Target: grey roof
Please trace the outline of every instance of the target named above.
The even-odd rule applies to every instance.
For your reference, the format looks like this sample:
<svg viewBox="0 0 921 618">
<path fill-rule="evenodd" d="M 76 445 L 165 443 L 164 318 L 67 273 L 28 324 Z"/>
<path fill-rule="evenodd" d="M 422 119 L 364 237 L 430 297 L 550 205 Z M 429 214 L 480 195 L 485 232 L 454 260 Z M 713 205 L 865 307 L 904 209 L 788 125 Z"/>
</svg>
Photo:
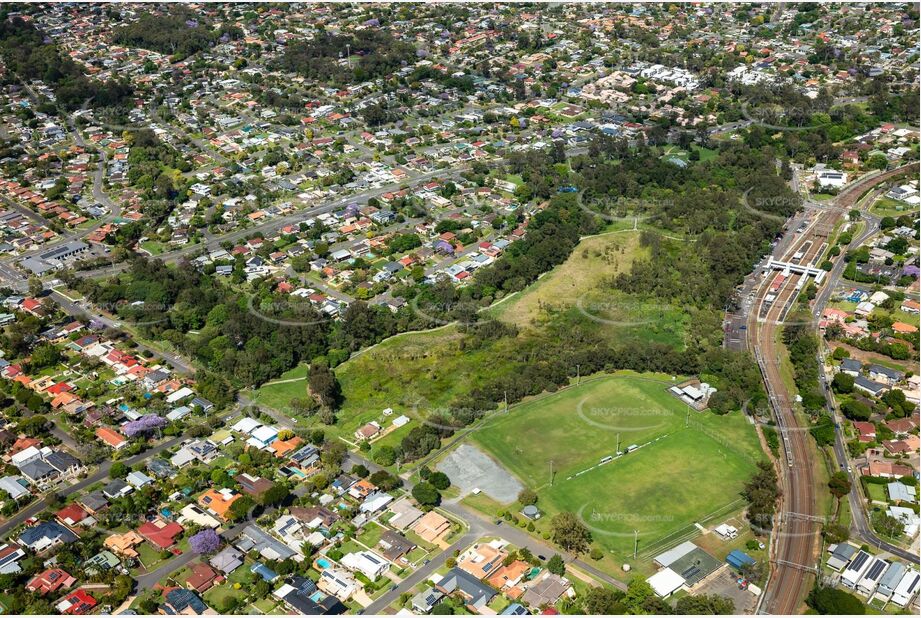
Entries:
<svg viewBox="0 0 921 618">
<path fill-rule="evenodd" d="M 906 571 L 905 565 L 897 562 L 893 562 L 886 571 L 879 581 L 879 587 L 880 591 L 890 593 L 895 590 L 904 575 Z"/>
<path fill-rule="evenodd" d="M 87 249 L 88 245 L 81 241 L 72 241 L 41 254 L 40 259 L 47 260 L 58 259 Z"/>
<path fill-rule="evenodd" d="M 876 373 L 884 375 L 888 378 L 894 380 L 899 380 L 905 375 L 900 371 L 894 370 L 877 364 L 873 364 L 869 366 L 868 371 L 872 373 Z"/>
<path fill-rule="evenodd" d="M 881 392 L 888 387 L 885 385 L 868 379 L 863 376 L 857 376 L 854 381 L 854 385 L 874 394 Z"/>
<path fill-rule="evenodd" d="M 285 560 L 298 554 L 280 541 L 272 536 L 261 528 L 255 525 L 249 525 L 243 531 L 241 536 L 245 540 L 249 540 L 253 548 L 260 552 L 261 555 L 267 559 L 280 560 Z M 242 548 L 240 543 L 236 543 L 238 547 Z"/>
<path fill-rule="evenodd" d="M 19 538 L 19 542 L 30 547 L 36 543 L 43 539 L 57 539 L 65 543 L 69 543 L 78 540 L 79 537 L 67 528 L 55 521 L 46 521 L 32 527 L 25 529 Z"/>
<path fill-rule="evenodd" d="M 915 498 L 915 493 L 914 488 L 906 485 L 900 482 L 891 482 L 887 484 L 888 494 L 891 500 L 903 501 L 908 502 L 913 502 Z"/>
<path fill-rule="evenodd" d="M 45 461 L 57 470 L 63 472 L 75 467 L 79 467 L 83 464 L 78 458 L 64 451 L 59 450 L 51 453 L 45 457 Z"/>
<path fill-rule="evenodd" d="M 441 592 L 432 587 L 430 587 L 419 593 L 413 597 L 411 603 L 414 608 L 421 612 L 427 613 L 445 596 Z"/>
<path fill-rule="evenodd" d="M 468 599 L 468 604 L 475 607 L 481 607 L 485 605 L 495 596 L 496 590 L 465 571 L 455 567 L 444 576 L 437 586 L 449 594 L 459 591 Z"/>
<path fill-rule="evenodd" d="M 19 469 L 22 474 L 31 481 L 39 481 L 50 476 L 55 476 L 59 474 L 57 470 L 45 461 L 41 459 L 37 459 L 21 465 Z"/>
<path fill-rule="evenodd" d="M 106 485 L 102 490 L 104 495 L 111 498 L 119 497 L 125 493 L 125 489 L 131 487 L 126 482 L 116 478 Z"/>
<path fill-rule="evenodd" d="M 108 501 L 100 489 L 80 497 L 79 503 L 91 511 L 97 511 L 108 506 Z"/>
<path fill-rule="evenodd" d="M 243 554 L 238 550 L 231 546 L 227 546 L 209 560 L 211 566 L 228 574 L 243 564 Z"/>
<path fill-rule="evenodd" d="M 844 370 L 855 371 L 859 372 L 862 367 L 862 363 L 856 359 L 846 358 L 841 361 L 841 368 Z"/>
</svg>

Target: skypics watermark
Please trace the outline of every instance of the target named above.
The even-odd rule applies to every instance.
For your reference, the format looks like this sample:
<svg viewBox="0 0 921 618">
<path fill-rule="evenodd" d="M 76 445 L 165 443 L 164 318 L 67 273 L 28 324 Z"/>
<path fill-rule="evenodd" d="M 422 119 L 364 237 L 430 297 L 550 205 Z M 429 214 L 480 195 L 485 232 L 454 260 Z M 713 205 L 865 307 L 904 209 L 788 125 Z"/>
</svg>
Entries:
<svg viewBox="0 0 921 618">
<path fill-rule="evenodd" d="M 280 326 L 293 327 L 304 327 L 324 324 L 329 322 L 333 319 L 327 314 L 316 309 L 309 301 L 298 296 L 293 298 L 279 299 L 257 303 L 256 295 L 250 294 L 247 298 L 247 311 L 252 315 L 260 319 Z"/>
<path fill-rule="evenodd" d="M 633 432 L 654 430 L 665 426 L 674 415 L 672 411 L 661 408 L 625 407 L 615 406 L 597 406 L 587 405 L 588 397 L 584 397 L 576 406 L 576 412 L 578 417 L 591 426 L 611 432 Z M 655 420 L 657 422 L 645 422 L 641 425 L 633 425 L 625 423 L 627 419 Z"/>
<path fill-rule="evenodd" d="M 743 99 L 740 106 L 741 115 L 753 124 L 774 131 L 790 131 L 799 132 L 819 129 L 832 124 L 827 117 L 827 110 L 821 109 L 812 99 L 804 98 L 795 104 L 770 102 L 757 104 L 748 99 Z"/>
<path fill-rule="evenodd" d="M 447 302 L 426 300 L 419 301 L 418 297 L 413 297 L 408 304 L 409 308 L 416 314 L 430 323 L 442 326 L 453 324 L 464 326 L 475 326 L 478 322 L 478 314 L 481 308 L 475 301 L 451 301 Z"/>
<path fill-rule="evenodd" d="M 674 201 L 669 199 L 653 198 L 633 198 L 622 196 L 614 196 L 604 195 L 596 196 L 586 199 L 584 189 L 576 197 L 577 206 L 587 214 L 599 217 L 610 223 L 629 221 L 638 222 L 649 218 L 651 213 L 656 212 L 663 207 L 674 205 Z"/>
<path fill-rule="evenodd" d="M 600 300 L 590 299 L 581 296 L 576 299 L 575 306 L 582 315 L 596 322 L 607 325 L 622 327 L 635 327 L 659 323 L 664 315 L 673 308 L 667 303 L 640 302 L 635 300 L 621 299 Z"/>
<path fill-rule="evenodd" d="M 802 205 L 800 199 L 794 196 L 770 196 L 766 197 L 760 196 L 756 197 L 751 195 L 755 187 L 751 187 L 742 194 L 742 204 L 744 209 L 753 214 L 764 219 L 775 221 L 782 224 L 786 223 L 788 217 L 776 214 L 777 211 L 784 211 L 789 210 L 791 214 L 797 211 Z"/>
<path fill-rule="evenodd" d="M 597 510 L 586 502 L 576 512 L 577 518 L 595 535 L 616 538 L 639 538 L 648 536 L 652 533 L 639 530 L 646 524 L 652 524 L 673 523 L 676 518 L 672 515 L 661 513 L 650 514 L 644 513 Z M 626 526 L 630 528 L 622 531 L 609 529 L 611 526 L 617 527 Z"/>
<path fill-rule="evenodd" d="M 166 322 L 170 319 L 168 313 L 172 308 L 172 304 L 154 302 L 150 301 L 131 301 L 123 299 L 115 302 L 105 302 L 93 303 L 95 308 L 109 313 L 119 319 L 126 320 L 133 326 L 150 326 Z"/>
</svg>

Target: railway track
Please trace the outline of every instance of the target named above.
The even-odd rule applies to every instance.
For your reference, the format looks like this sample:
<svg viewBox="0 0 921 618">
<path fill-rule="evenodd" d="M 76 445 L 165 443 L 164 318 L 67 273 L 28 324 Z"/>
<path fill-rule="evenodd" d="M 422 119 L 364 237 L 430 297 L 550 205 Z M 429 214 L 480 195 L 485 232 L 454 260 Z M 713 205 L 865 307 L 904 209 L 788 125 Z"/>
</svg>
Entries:
<svg viewBox="0 0 921 618">
<path fill-rule="evenodd" d="M 785 323 L 809 275 L 792 272 L 780 282 L 770 273 L 758 287 L 753 307 L 748 317 L 748 346 L 753 350 L 764 380 L 770 403 L 781 439 L 782 455 L 779 473 L 782 493 L 779 523 L 774 526 L 771 551 L 773 567 L 759 613 L 782 614 L 798 613 L 816 574 L 822 517 L 817 511 L 811 440 L 807 426 L 801 425 L 794 412 L 793 397 L 784 384 L 780 368 L 780 346 L 777 340 L 777 328 Z M 780 261 L 817 266 L 828 246 L 830 236 L 839 219 L 847 214 L 870 188 L 908 170 L 909 165 L 859 180 L 842 191 L 828 208 L 818 211 L 802 235 L 776 256 Z"/>
</svg>

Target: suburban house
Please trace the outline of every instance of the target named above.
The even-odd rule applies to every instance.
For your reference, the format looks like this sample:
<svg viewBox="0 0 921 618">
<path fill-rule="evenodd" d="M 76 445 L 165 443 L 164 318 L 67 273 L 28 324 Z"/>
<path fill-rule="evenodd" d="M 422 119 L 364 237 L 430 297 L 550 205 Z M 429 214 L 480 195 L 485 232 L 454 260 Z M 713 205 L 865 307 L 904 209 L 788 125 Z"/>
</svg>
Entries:
<svg viewBox="0 0 921 618">
<path fill-rule="evenodd" d="M 447 535 L 451 528 L 451 524 L 449 520 L 434 511 L 429 511 L 417 521 L 412 530 L 426 542 L 436 544 Z"/>
<path fill-rule="evenodd" d="M 458 568 L 481 580 L 486 579 L 501 567 L 508 553 L 500 543 L 495 541 L 488 543 L 479 543 L 474 545 L 468 550 L 459 556 L 457 563 Z"/>
<path fill-rule="evenodd" d="M 41 553 L 47 549 L 62 544 L 77 541 L 79 537 L 70 530 L 56 521 L 45 521 L 24 530 L 18 540 L 21 545 L 28 548 L 37 553 Z"/>
<path fill-rule="evenodd" d="M 138 558 L 138 553 L 135 548 L 145 540 L 136 531 L 128 531 L 121 534 L 115 533 L 111 535 L 104 540 L 103 545 L 117 555 L 130 558 Z"/>
<path fill-rule="evenodd" d="M 176 522 L 166 521 L 159 517 L 151 521 L 145 523 L 137 528 L 137 533 L 158 549 L 163 550 L 168 549 L 174 545 L 177 537 L 184 531 L 183 527 Z"/>
<path fill-rule="evenodd" d="M 115 450 L 120 450 L 128 445 L 127 439 L 121 434 L 113 429 L 106 427 L 100 427 L 96 429 L 95 435 L 107 445 Z"/>
<path fill-rule="evenodd" d="M 76 578 L 60 568 L 50 568 L 33 577 L 26 585 L 27 590 L 43 596 L 50 593 L 55 593 L 64 588 L 70 588 L 76 582 Z"/>
<path fill-rule="evenodd" d="M 274 486 L 273 482 L 267 479 L 259 477 L 255 477 L 246 473 L 242 473 L 233 478 L 240 486 L 242 492 L 246 493 L 254 497 L 259 497 Z"/>
<path fill-rule="evenodd" d="M 232 572 L 244 564 L 244 558 L 243 553 L 231 546 L 227 546 L 215 555 L 209 560 L 209 564 L 223 573 L 228 574 Z"/>
<path fill-rule="evenodd" d="M 228 512 L 232 504 L 243 496 L 233 490 L 224 488 L 219 490 L 214 489 L 210 489 L 203 494 L 198 498 L 198 504 L 223 521 L 227 521 L 230 519 Z"/>
<path fill-rule="evenodd" d="M 480 613 L 496 595 L 496 590 L 476 577 L 467 572 L 455 567 L 448 572 L 434 587 L 443 594 L 448 595 L 457 594 L 464 599 L 466 605 L 473 613 Z"/>
<path fill-rule="evenodd" d="M 375 580 L 389 568 L 389 564 L 386 560 L 374 553 L 369 551 L 363 551 L 359 552 L 355 552 L 344 555 L 340 561 L 343 566 L 354 572 L 360 572 L 373 582 Z"/>
</svg>

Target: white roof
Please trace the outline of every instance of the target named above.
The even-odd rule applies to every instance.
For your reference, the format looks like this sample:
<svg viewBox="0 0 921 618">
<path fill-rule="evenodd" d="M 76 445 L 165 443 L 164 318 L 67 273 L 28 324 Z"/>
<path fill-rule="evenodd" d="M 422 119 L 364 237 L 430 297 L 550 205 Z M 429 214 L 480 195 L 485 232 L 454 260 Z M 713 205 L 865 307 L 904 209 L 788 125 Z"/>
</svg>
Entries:
<svg viewBox="0 0 921 618">
<path fill-rule="evenodd" d="M 129 484 L 139 488 L 154 481 L 152 478 L 139 471 L 132 471 L 127 475 L 126 480 Z"/>
<path fill-rule="evenodd" d="M 9 494 L 11 498 L 16 499 L 30 492 L 20 483 L 17 481 L 22 477 L 14 476 L 7 476 L 0 479 L 0 490 L 2 490 Z"/>
<path fill-rule="evenodd" d="M 921 576 L 917 570 L 909 569 L 899 583 L 894 592 L 893 601 L 901 605 L 907 604 L 908 600 L 912 597 L 917 590 Z"/>
<path fill-rule="evenodd" d="M 251 432 L 251 435 L 258 440 L 264 443 L 274 439 L 277 436 L 278 432 L 277 428 L 270 426 L 261 426 Z"/>
<path fill-rule="evenodd" d="M 253 430 L 262 425 L 259 421 L 248 417 L 246 417 L 237 422 L 231 429 L 238 432 L 245 433 L 251 433 Z"/>
<path fill-rule="evenodd" d="M 19 467 L 19 465 L 40 456 L 42 451 L 35 446 L 31 446 L 22 450 L 11 457 L 11 463 L 15 466 Z"/>
<path fill-rule="evenodd" d="M 194 395 L 194 391 L 187 387 L 183 387 L 167 396 L 165 400 L 169 403 L 174 403 L 183 399 L 190 396 Z"/>
<path fill-rule="evenodd" d="M 696 545 L 691 541 L 687 541 L 655 557 L 654 561 L 664 567 L 668 567 L 668 566 L 687 554 L 696 549 Z"/>
<path fill-rule="evenodd" d="M 646 580 L 650 585 L 656 594 L 661 597 L 666 597 L 678 590 L 685 584 L 685 580 L 678 574 L 669 568 L 665 568 Z"/>
<path fill-rule="evenodd" d="M 377 511 L 393 500 L 393 497 L 385 493 L 380 493 L 369 497 L 361 504 L 360 509 L 363 512 L 368 512 L 372 513 Z"/>
<path fill-rule="evenodd" d="M 401 427 L 405 425 L 410 421 L 409 417 L 405 416 L 406 415 L 402 415 L 392 420 L 392 425 L 396 427 Z"/>
</svg>

